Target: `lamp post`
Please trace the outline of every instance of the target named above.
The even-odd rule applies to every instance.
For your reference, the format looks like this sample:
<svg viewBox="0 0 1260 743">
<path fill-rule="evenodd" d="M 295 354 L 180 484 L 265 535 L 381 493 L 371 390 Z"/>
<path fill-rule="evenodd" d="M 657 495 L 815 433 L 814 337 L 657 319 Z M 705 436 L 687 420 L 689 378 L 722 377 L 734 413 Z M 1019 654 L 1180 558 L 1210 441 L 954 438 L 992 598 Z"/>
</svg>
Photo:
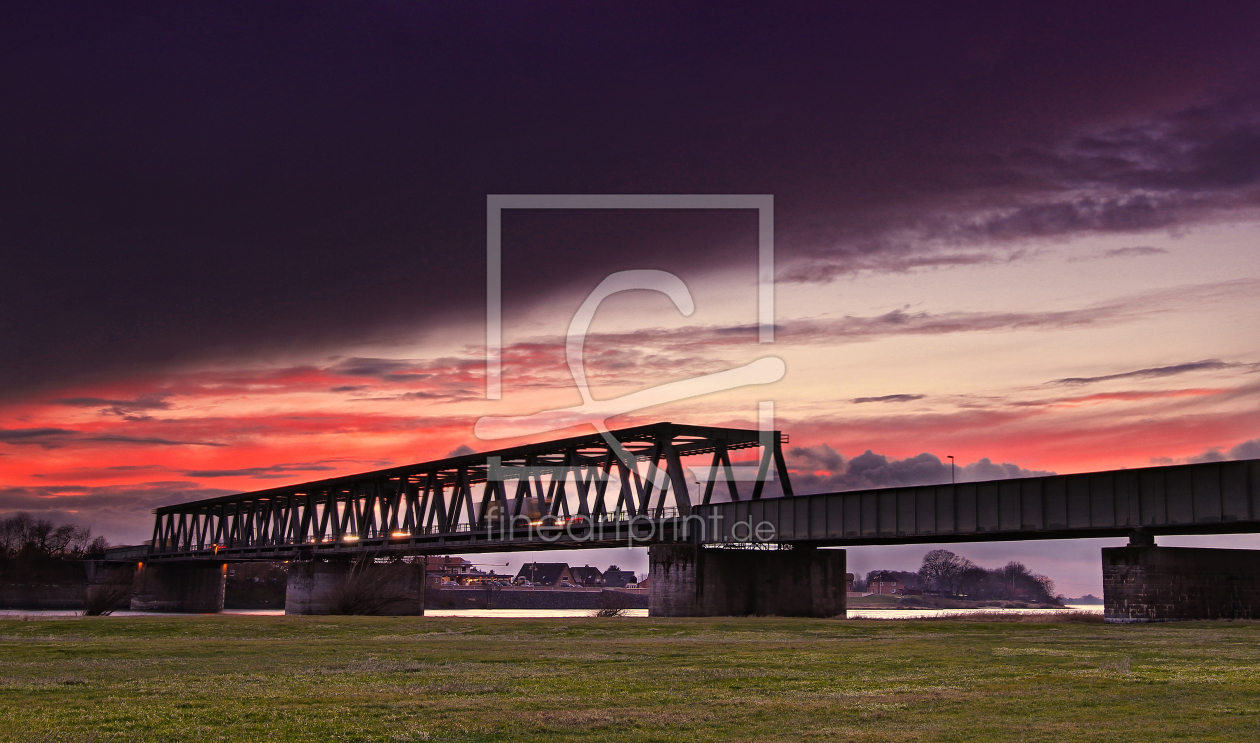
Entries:
<svg viewBox="0 0 1260 743">
<path fill-rule="evenodd" d="M 951 461 L 951 484 L 955 484 L 955 457 L 952 455 L 946 455 Z"/>
</svg>

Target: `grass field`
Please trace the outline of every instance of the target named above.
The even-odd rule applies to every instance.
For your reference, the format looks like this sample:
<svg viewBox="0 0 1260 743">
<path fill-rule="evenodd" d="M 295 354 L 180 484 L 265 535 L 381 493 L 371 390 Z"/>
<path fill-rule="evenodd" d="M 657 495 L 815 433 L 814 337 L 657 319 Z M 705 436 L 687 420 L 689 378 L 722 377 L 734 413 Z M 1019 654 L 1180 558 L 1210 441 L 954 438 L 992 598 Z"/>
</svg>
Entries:
<svg viewBox="0 0 1260 743">
<path fill-rule="evenodd" d="M 351 741 L 616 740 L 702 741 L 791 740 L 1056 741 L 1260 741 L 1260 624 L 1240 622 L 1134 626 L 970 621 L 895 621 L 748 619 L 447 619 L 431 618 L 179 616 L 155 618 L 134 617 L 0 622 L 0 740 L 62 741 Z"/>
</svg>

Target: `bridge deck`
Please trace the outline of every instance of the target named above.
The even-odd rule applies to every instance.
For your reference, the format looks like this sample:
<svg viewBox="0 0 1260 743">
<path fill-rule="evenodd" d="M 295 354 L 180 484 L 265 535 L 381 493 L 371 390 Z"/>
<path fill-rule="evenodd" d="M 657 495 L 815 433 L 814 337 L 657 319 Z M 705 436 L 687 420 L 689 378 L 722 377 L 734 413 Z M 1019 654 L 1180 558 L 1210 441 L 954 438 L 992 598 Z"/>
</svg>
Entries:
<svg viewBox="0 0 1260 743">
<path fill-rule="evenodd" d="M 694 512 L 707 522 L 706 542 L 732 543 L 758 539 L 758 526 L 764 541 L 811 543 L 817 546 L 1127 536 L 1139 530 L 1148 535 L 1238 533 L 1260 532 L 1260 460 L 1242 460 L 981 482 L 845 492 L 702 506 Z"/>
</svg>

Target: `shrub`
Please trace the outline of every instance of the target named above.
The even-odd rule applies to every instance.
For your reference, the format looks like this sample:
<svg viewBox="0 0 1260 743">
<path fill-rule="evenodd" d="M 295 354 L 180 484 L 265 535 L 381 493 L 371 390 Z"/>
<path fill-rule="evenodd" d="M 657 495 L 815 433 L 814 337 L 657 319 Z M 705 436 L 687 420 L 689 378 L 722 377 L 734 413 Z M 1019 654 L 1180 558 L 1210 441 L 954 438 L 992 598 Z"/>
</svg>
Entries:
<svg viewBox="0 0 1260 743">
<path fill-rule="evenodd" d="M 85 593 L 83 616 L 108 616 L 114 611 L 125 607 L 137 592 L 139 578 L 130 567 L 103 570 L 87 587 Z"/>
<path fill-rule="evenodd" d="M 617 617 L 624 616 L 627 610 L 632 608 L 633 600 L 629 595 L 616 590 L 603 590 L 600 595 L 599 607 L 592 616 L 599 617 Z"/>
</svg>

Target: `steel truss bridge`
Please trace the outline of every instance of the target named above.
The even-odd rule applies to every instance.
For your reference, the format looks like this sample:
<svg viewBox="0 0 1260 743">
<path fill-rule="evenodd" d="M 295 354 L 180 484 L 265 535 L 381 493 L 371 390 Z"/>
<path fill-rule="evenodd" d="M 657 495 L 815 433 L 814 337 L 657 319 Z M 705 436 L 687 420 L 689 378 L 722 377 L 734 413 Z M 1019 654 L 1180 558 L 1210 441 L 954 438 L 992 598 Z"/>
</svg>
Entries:
<svg viewBox="0 0 1260 743">
<path fill-rule="evenodd" d="M 149 559 L 287 560 L 363 554 L 395 555 L 623 546 L 691 540 L 696 514 L 682 458 L 708 456 L 709 472 L 698 506 L 711 503 L 716 490 L 729 501 L 759 500 L 776 473 L 780 492 L 793 495 L 781 445 L 788 440 L 779 432 L 656 423 L 633 428 L 456 457 L 348 476 L 157 508 Z M 730 453 L 746 449 L 759 449 L 755 480 L 739 483 Z"/>
<path fill-rule="evenodd" d="M 827 546 L 1130 536 L 1135 543 L 1150 543 L 1156 535 L 1260 532 L 1260 460 L 1206 463 L 994 481 L 795 496 L 781 448 L 788 438 L 780 432 L 657 424 L 512 448 L 159 508 L 148 560 L 273 560 L 627 546 L 682 542 L 720 546 Z M 758 448 L 755 479 L 739 482 L 729 453 Z M 682 458 L 708 457 L 706 481 L 692 494 Z"/>
</svg>

